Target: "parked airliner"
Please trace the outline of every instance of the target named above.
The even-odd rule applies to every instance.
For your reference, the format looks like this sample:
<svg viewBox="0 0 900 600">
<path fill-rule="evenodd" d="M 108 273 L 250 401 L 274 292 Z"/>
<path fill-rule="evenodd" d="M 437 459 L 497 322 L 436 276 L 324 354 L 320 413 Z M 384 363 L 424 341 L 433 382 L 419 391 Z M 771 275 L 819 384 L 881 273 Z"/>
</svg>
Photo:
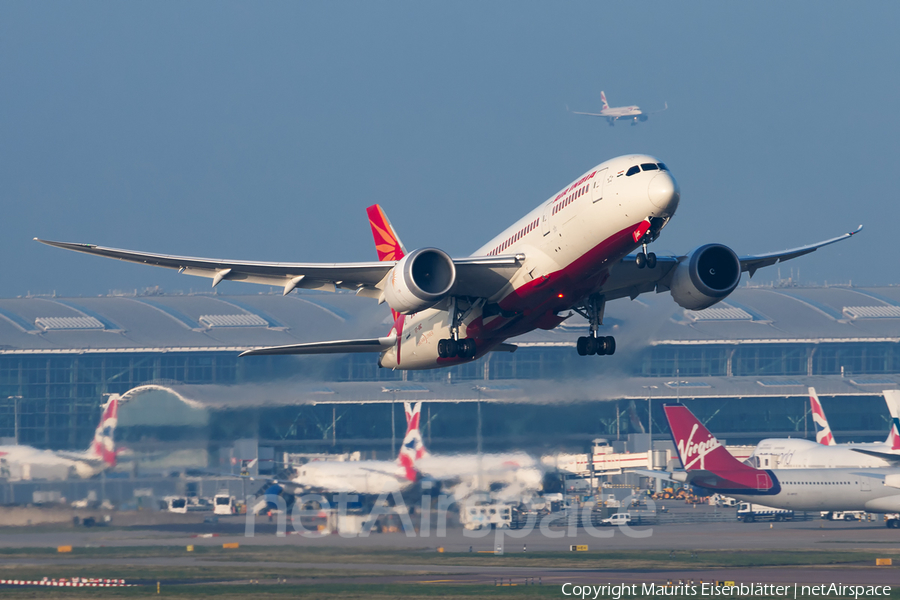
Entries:
<svg viewBox="0 0 900 600">
<path fill-rule="evenodd" d="M 591 116 L 596 116 L 606 118 L 609 125 L 613 126 L 617 120 L 630 120 L 632 125 L 636 125 L 638 121 L 643 122 L 648 120 L 648 115 L 654 113 L 646 113 L 641 111 L 640 107 L 635 105 L 620 107 L 610 107 L 604 92 L 601 90 L 602 110 L 598 113 L 583 112 L 571 111 L 575 114 Z M 664 109 L 655 112 L 664 112 L 668 107 L 666 102 Z"/>
<path fill-rule="evenodd" d="M 893 467 L 873 468 L 827 468 L 759 469 L 737 461 L 683 404 L 664 406 L 675 445 L 685 471 L 671 474 L 674 479 L 736 498 L 741 501 L 757 503 L 776 508 L 810 511 L 865 511 L 875 513 L 900 513 L 900 468 Z M 886 521 L 887 526 L 893 528 L 900 526 L 900 521 L 895 516 Z"/>
<path fill-rule="evenodd" d="M 505 488 L 494 497 L 510 497 L 521 498 L 523 494 L 539 492 L 543 486 L 544 470 L 535 458 L 523 452 L 468 454 L 431 454 L 421 442 L 415 461 L 415 468 L 424 477 L 441 482 L 442 487 L 458 500 L 466 497 L 475 492 L 484 491 L 501 486 Z M 407 401 L 406 408 L 408 421 L 412 409 Z M 415 419 L 418 427 L 418 410 L 415 410 Z"/>
<path fill-rule="evenodd" d="M 810 386 L 809 395 L 813 418 L 817 432 L 817 442 L 795 438 L 771 438 L 760 441 L 747 463 L 762 468 L 842 468 L 900 466 L 900 390 L 884 390 L 884 396 L 891 417 L 889 431 L 885 442 L 865 443 L 836 443 L 815 389 Z"/>
<path fill-rule="evenodd" d="M 84 452 L 74 452 L 45 450 L 23 445 L 0 446 L 0 477 L 12 480 L 29 480 L 33 478 L 48 479 L 64 479 L 75 476 L 82 478 L 89 478 L 108 468 L 116 466 L 117 453 L 114 438 L 114 433 L 117 423 L 118 395 L 111 397 L 103 409 L 100 421 L 89 447 Z"/>
<path fill-rule="evenodd" d="M 421 434 L 419 430 L 419 416 L 422 403 L 406 404 L 407 430 L 396 461 L 373 460 L 355 461 L 312 461 L 298 467 L 287 485 L 293 493 L 312 491 L 332 493 L 348 493 L 368 495 L 390 494 L 403 492 L 419 479 L 414 462 L 424 454 Z"/>
<path fill-rule="evenodd" d="M 617 349 L 614 337 L 599 335 L 607 301 L 653 292 L 670 292 L 674 300 L 685 309 L 702 310 L 724 299 L 739 285 L 741 274 L 815 251 L 819 248 L 851 237 L 856 231 L 810 245 L 774 253 L 740 256 L 724 244 L 706 243 L 681 256 L 658 256 L 647 249 L 674 215 L 681 198 L 679 186 L 666 164 L 651 156 L 627 154 L 591 168 L 467 257 L 454 259 L 438 248 L 424 247 L 408 252 L 378 204 L 367 210 L 380 262 L 330 264 L 257 262 L 194 258 L 145 253 L 86 244 L 42 241 L 55 247 L 173 269 L 188 274 L 211 278 L 213 287 L 226 280 L 283 286 L 285 296 L 296 288 L 334 291 L 340 288 L 389 304 L 394 321 L 385 337 L 310 343 L 251 349 L 241 355 L 365 352 L 380 353 L 379 365 L 394 369 L 432 369 L 471 361 L 491 351 L 515 351 L 505 340 L 535 329 L 552 329 L 576 312 L 590 322 L 590 334 L 577 339 L 578 355 L 612 355 Z"/>
</svg>

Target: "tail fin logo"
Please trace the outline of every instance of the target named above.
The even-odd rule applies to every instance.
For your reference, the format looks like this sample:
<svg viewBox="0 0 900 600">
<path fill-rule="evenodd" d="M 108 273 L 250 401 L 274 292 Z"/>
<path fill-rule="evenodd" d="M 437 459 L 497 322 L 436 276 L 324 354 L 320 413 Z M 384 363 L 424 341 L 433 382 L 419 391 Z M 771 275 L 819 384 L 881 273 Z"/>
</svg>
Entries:
<svg viewBox="0 0 900 600">
<path fill-rule="evenodd" d="M 602 108 L 605 109 L 609 109 L 609 107 L 606 96 L 604 91 L 601 91 Z"/>
<path fill-rule="evenodd" d="M 707 431 L 707 440 L 700 442 L 694 442 L 694 437 L 699 428 L 699 424 L 695 423 L 687 440 L 682 439 L 678 441 L 678 451 L 683 460 L 685 470 L 700 468 L 698 469 L 705 470 L 705 457 L 721 446 L 718 440 Z M 699 467 L 695 466 L 699 460 Z"/>
<path fill-rule="evenodd" d="M 95 431 L 94 439 L 91 445 L 90 450 L 93 454 L 99 457 L 110 466 L 116 466 L 116 453 L 114 437 L 114 433 L 117 423 L 117 412 L 119 396 L 116 394 L 111 396 L 103 411 L 100 422 Z"/>
<path fill-rule="evenodd" d="M 406 253 L 405 248 L 395 232 L 390 222 L 379 205 L 375 204 L 366 209 L 375 244 L 377 254 L 379 261 L 394 261 L 402 259 Z"/>
<path fill-rule="evenodd" d="M 406 402 L 404 404 L 407 423 L 407 431 L 401 446 L 398 460 L 405 470 L 407 479 L 414 482 L 417 478 L 417 471 L 415 465 L 416 461 L 426 456 L 427 452 L 419 429 L 420 421 L 421 402 L 414 403 Z"/>
<path fill-rule="evenodd" d="M 812 418 L 816 432 L 816 442 L 823 445 L 830 446 L 835 445 L 834 438 L 820 402 L 816 392 L 814 388 L 810 387 L 809 394 Z"/>
<path fill-rule="evenodd" d="M 900 449 L 900 418 L 893 416 L 891 430 L 887 442 L 891 449 L 896 451 Z"/>
</svg>

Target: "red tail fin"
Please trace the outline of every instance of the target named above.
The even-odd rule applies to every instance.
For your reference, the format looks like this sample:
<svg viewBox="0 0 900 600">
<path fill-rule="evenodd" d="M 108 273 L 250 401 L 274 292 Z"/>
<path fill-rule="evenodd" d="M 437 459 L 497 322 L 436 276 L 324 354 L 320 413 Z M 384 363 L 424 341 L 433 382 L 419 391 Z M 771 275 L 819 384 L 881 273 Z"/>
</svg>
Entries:
<svg viewBox="0 0 900 600">
<path fill-rule="evenodd" d="M 379 261 L 393 261 L 402 259 L 406 253 L 405 249 L 400 241 L 387 217 L 384 213 L 380 206 L 378 204 L 370 206 L 366 209 L 374 239 Z"/>
<path fill-rule="evenodd" d="M 835 445 L 835 441 L 817 394 L 814 387 L 808 387 L 812 418 L 816 432 L 816 441 L 822 445 L 831 446 Z"/>
<path fill-rule="evenodd" d="M 95 431 L 95 436 L 90 448 L 90 451 L 111 466 L 116 466 L 116 451 L 114 437 L 114 433 L 117 423 L 118 394 L 111 396 L 103 412 L 98 426 Z"/>
<path fill-rule="evenodd" d="M 404 402 L 407 425 L 407 430 L 399 453 L 398 460 L 405 469 L 407 479 L 411 481 L 415 481 L 417 477 L 417 472 L 415 466 L 416 461 L 427 454 L 419 428 L 420 418 L 421 402 L 412 403 Z"/>
<path fill-rule="evenodd" d="M 719 490 L 725 489 L 775 493 L 776 483 L 767 471 L 754 468 L 744 464 L 731 455 L 696 417 L 684 405 L 670 405 L 664 407 L 665 412 L 679 456 L 686 471 L 703 471 L 692 482 L 703 487 Z"/>
</svg>

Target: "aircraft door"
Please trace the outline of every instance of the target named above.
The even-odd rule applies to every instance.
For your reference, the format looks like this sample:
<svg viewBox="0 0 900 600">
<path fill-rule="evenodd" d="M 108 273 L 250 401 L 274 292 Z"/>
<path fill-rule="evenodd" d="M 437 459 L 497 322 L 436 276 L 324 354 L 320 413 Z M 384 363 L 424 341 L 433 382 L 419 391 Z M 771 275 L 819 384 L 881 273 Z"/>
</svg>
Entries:
<svg viewBox="0 0 900 600">
<path fill-rule="evenodd" d="M 598 172 L 594 179 L 593 185 L 591 187 L 594 203 L 603 199 L 604 189 L 609 169 L 605 168 Z"/>
<path fill-rule="evenodd" d="M 554 206 L 554 202 L 551 201 L 546 204 L 544 210 L 541 220 L 542 228 L 542 234 L 545 236 L 550 233 L 550 220 Z"/>
</svg>

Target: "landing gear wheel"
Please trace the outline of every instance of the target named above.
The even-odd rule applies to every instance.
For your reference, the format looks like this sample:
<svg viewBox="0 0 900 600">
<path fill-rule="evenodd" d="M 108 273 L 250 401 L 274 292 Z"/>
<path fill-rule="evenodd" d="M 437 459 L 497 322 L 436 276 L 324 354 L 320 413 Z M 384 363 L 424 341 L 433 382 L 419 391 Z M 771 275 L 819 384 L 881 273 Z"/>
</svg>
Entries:
<svg viewBox="0 0 900 600">
<path fill-rule="evenodd" d="M 587 350 L 587 346 L 588 342 L 591 338 L 586 337 L 582 336 L 577 339 L 576 348 L 577 351 L 580 356 L 585 356 L 588 354 Z"/>
<path fill-rule="evenodd" d="M 642 252 L 637 254 L 635 259 L 635 263 L 637 267 L 643 269 L 646 265 L 648 260 L 646 255 Z"/>
<path fill-rule="evenodd" d="M 593 347 L 594 345 L 596 355 L 601 356 L 606 355 L 607 353 L 605 340 L 606 338 L 604 337 L 593 338 Z"/>
<path fill-rule="evenodd" d="M 613 355 L 616 350 L 616 342 L 615 338 L 611 336 L 604 337 L 605 342 L 604 346 L 606 355 Z"/>
<path fill-rule="evenodd" d="M 446 340 L 447 357 L 455 357 L 459 355 L 460 345 L 458 341 L 451 339 Z"/>
<path fill-rule="evenodd" d="M 459 356 L 462 358 L 474 358 L 476 354 L 477 350 L 475 340 L 471 339 L 467 339 L 459 341 Z"/>
<path fill-rule="evenodd" d="M 449 357 L 448 351 L 447 344 L 449 340 L 445 339 L 438 340 L 438 354 L 440 358 L 445 358 Z"/>
<path fill-rule="evenodd" d="M 651 252 L 646 255 L 647 267 L 651 269 L 655 268 L 657 262 L 657 258 L 655 254 Z"/>
</svg>

